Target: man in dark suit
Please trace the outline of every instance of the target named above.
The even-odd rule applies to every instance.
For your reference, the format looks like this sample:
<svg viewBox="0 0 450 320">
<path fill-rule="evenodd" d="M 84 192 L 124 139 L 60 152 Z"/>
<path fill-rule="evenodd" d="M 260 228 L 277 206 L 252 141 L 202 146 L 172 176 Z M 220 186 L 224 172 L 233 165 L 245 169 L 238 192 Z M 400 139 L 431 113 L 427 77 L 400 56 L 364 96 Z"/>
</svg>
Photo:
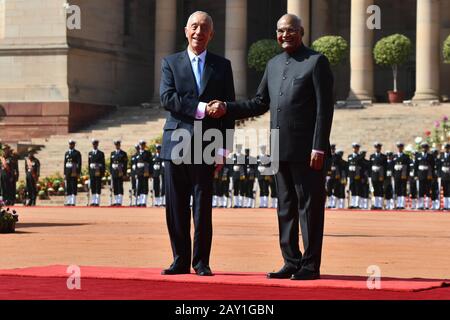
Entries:
<svg viewBox="0 0 450 320">
<path fill-rule="evenodd" d="M 277 129 L 279 138 L 279 169 L 276 175 L 279 202 L 278 211 L 280 245 L 285 264 L 278 272 L 269 273 L 268 278 L 290 278 L 294 280 L 305 280 L 320 278 L 320 269 L 324 219 L 325 189 L 325 162 L 330 156 L 330 148 L 329 139 L 334 109 L 333 96 L 333 76 L 326 57 L 302 45 L 303 29 L 299 17 L 288 13 L 279 19 L 277 26 L 277 39 L 284 52 L 269 61 L 255 98 L 245 102 L 212 103 L 212 109 L 226 111 L 227 116 L 236 119 L 259 115 L 270 110 L 271 120 L 271 129 Z M 299 247 L 299 218 L 305 251 L 302 256 Z"/>
<path fill-rule="evenodd" d="M 223 157 L 227 155 L 225 141 L 221 141 L 222 148 L 216 148 L 211 162 L 205 160 L 202 156 L 206 143 L 193 141 L 197 139 L 202 140 L 203 133 L 209 129 L 218 129 L 225 138 L 225 130 L 234 128 L 234 120 L 213 119 L 209 116 L 211 111 L 207 103 L 215 99 L 230 101 L 235 99 L 231 62 L 206 50 L 207 46 L 214 34 L 212 18 L 206 12 L 195 12 L 189 18 L 184 31 L 189 43 L 187 50 L 165 57 L 162 62 L 162 71 L 160 91 L 161 104 L 169 112 L 164 128 L 161 156 L 164 160 L 165 170 L 166 206 L 166 214 L 174 261 L 170 267 L 161 272 L 166 275 L 189 273 L 191 261 L 191 248 L 190 225 L 191 213 L 189 204 L 192 193 L 193 198 L 193 217 L 195 229 L 192 265 L 197 274 L 203 276 L 212 275 L 209 263 L 212 238 L 212 190 L 215 156 Z M 187 148 L 178 153 L 179 141 L 175 135 L 181 132 L 187 133 Z M 193 131 L 201 126 L 201 130 Z"/>
</svg>

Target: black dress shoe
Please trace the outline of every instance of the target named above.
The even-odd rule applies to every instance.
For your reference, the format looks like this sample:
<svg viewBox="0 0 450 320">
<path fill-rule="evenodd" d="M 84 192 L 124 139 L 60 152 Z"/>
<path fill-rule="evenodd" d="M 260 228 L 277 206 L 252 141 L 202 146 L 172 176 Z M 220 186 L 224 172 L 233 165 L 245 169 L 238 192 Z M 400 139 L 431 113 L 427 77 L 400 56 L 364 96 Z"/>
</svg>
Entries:
<svg viewBox="0 0 450 320">
<path fill-rule="evenodd" d="M 173 267 L 172 266 L 167 269 L 162 270 L 161 274 L 164 275 L 169 275 L 186 274 L 190 274 L 190 268 L 187 268 Z"/>
<path fill-rule="evenodd" d="M 274 279 L 287 279 L 291 278 L 292 275 L 298 271 L 298 269 L 293 267 L 285 266 L 283 266 L 279 271 L 275 272 L 271 272 L 267 274 L 267 278 Z"/>
<path fill-rule="evenodd" d="M 202 276 L 212 276 L 213 274 L 209 266 L 202 266 L 195 270 L 197 275 Z"/>
<path fill-rule="evenodd" d="M 291 280 L 313 280 L 320 279 L 320 273 L 318 273 L 305 269 L 300 269 L 300 270 L 292 275 Z"/>
</svg>

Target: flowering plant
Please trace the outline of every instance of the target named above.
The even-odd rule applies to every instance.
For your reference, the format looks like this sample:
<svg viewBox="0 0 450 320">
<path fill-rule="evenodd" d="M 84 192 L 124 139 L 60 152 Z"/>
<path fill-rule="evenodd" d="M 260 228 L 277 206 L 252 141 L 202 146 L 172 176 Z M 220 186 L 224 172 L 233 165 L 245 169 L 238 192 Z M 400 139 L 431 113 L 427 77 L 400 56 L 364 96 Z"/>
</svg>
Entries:
<svg viewBox="0 0 450 320">
<path fill-rule="evenodd" d="M 10 211 L 10 209 L 8 208 L 4 209 L 4 204 L 1 200 L 0 203 L 0 233 L 13 233 L 15 230 L 15 225 L 17 221 L 18 223 L 18 216 L 15 210 Z"/>
</svg>

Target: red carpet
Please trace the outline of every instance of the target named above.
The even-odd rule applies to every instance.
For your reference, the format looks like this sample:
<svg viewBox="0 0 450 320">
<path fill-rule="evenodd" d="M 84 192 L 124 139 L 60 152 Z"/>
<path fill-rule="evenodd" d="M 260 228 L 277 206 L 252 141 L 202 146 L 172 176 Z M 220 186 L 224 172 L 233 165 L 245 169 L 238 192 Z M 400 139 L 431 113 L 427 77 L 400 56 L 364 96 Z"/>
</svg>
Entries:
<svg viewBox="0 0 450 320">
<path fill-rule="evenodd" d="M 261 273 L 218 273 L 213 277 L 199 277 L 193 274 L 189 275 L 165 276 L 160 275 L 160 269 L 133 268 L 93 267 L 81 267 L 81 290 L 68 290 L 66 284 L 67 279 L 66 266 L 50 266 L 21 269 L 0 270 L 0 299 L 165 299 L 169 300 L 192 299 L 241 299 L 245 300 L 306 299 L 442 299 L 450 299 L 450 287 L 446 286 L 450 281 L 441 280 L 381 278 L 381 290 L 367 290 L 365 277 L 332 276 L 323 276 L 323 279 L 311 281 L 269 280 Z"/>
</svg>

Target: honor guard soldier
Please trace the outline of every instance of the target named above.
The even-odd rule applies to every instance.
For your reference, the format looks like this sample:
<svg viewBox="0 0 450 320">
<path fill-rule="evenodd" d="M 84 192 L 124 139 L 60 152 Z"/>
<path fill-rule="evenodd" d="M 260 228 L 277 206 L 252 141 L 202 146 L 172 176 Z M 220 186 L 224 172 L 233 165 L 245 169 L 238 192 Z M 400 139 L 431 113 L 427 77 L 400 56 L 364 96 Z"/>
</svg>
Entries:
<svg viewBox="0 0 450 320">
<path fill-rule="evenodd" d="M 26 204 L 28 206 L 36 206 L 37 190 L 36 186 L 39 180 L 40 172 L 40 163 L 38 159 L 34 156 L 34 152 L 32 148 L 28 148 L 28 156 L 25 160 L 26 184 L 27 195 L 28 201 Z"/>
<path fill-rule="evenodd" d="M 220 166 L 216 164 L 215 166 L 213 180 L 213 190 L 212 203 L 212 207 L 215 208 L 218 206 L 218 201 L 220 190 L 220 179 L 219 175 L 221 170 L 222 169 L 218 167 Z"/>
<path fill-rule="evenodd" d="M 66 196 L 67 196 L 65 205 L 70 206 L 76 206 L 77 185 L 78 179 L 81 173 L 82 162 L 82 158 L 81 154 L 75 147 L 76 142 L 73 140 L 69 140 L 69 150 L 65 153 L 64 164 L 64 170 L 66 190 Z"/>
<path fill-rule="evenodd" d="M 431 153 L 433 157 L 435 162 L 434 171 L 433 177 L 431 183 L 431 192 L 432 210 L 440 210 L 440 189 L 439 182 L 438 178 L 439 174 L 438 166 L 439 152 L 437 149 L 433 148 L 431 151 Z"/>
<path fill-rule="evenodd" d="M 386 167 L 386 175 L 384 181 L 384 192 L 386 203 L 386 209 L 389 210 L 393 210 L 395 207 L 394 193 L 393 184 L 393 175 L 395 167 L 394 155 L 393 152 L 389 151 L 387 152 L 386 153 L 387 160 Z"/>
<path fill-rule="evenodd" d="M 339 158 L 336 154 L 336 147 L 335 143 L 330 145 L 331 153 L 331 161 L 328 162 L 329 164 L 326 171 L 326 190 L 328 199 L 328 203 L 327 208 L 336 208 L 336 199 L 334 195 L 335 189 L 340 182 L 340 176 L 338 172 L 337 174 L 337 169 Z"/>
<path fill-rule="evenodd" d="M 15 204 L 16 196 L 16 183 L 18 179 L 19 175 L 18 164 L 17 160 L 12 150 L 9 145 L 4 145 L 4 153 L 2 157 L 0 157 L 1 175 L 1 179 L 0 177 L 2 187 L 1 188 L 3 192 L 3 200 L 6 205 L 12 206 Z"/>
<path fill-rule="evenodd" d="M 155 155 L 153 157 L 153 188 L 155 200 L 154 205 L 158 207 L 165 205 L 165 195 L 164 172 L 164 163 L 162 159 L 160 154 L 161 150 L 161 145 L 157 143 Z"/>
<path fill-rule="evenodd" d="M 409 183 L 410 191 L 411 205 L 411 209 L 415 210 L 418 209 L 417 197 L 418 191 L 417 185 L 418 181 L 417 172 L 415 164 L 415 159 L 417 159 L 419 153 L 417 152 L 412 154 L 412 157 L 409 168 Z"/>
<path fill-rule="evenodd" d="M 411 160 L 407 155 L 403 153 L 404 147 L 404 143 L 398 141 L 396 144 L 398 151 L 394 156 L 393 160 L 394 162 L 394 187 L 395 185 L 394 193 L 396 201 L 396 209 L 405 209 L 406 203 L 407 187 L 407 183 L 409 176 L 409 172 L 410 168 Z"/>
<path fill-rule="evenodd" d="M 387 159 L 386 155 L 381 152 L 382 144 L 378 142 L 374 143 L 375 152 L 370 157 L 370 179 L 372 184 L 373 190 L 374 202 L 371 209 L 380 210 L 383 208 L 384 188 L 384 182 L 386 173 Z"/>
<path fill-rule="evenodd" d="M 333 195 L 335 200 L 337 204 L 338 209 L 345 209 L 345 190 L 347 183 L 348 170 L 347 172 L 348 164 L 343 158 L 343 150 L 336 150 L 336 158 L 335 162 L 336 170 L 335 176 L 336 184 L 334 187 L 334 191 Z"/>
<path fill-rule="evenodd" d="M 153 170 L 152 163 L 152 155 L 146 148 L 146 143 L 144 140 L 140 140 L 139 145 L 139 153 L 136 158 L 136 162 L 137 188 L 137 193 L 139 197 L 137 203 L 138 207 L 147 207 L 147 200 L 149 189 L 149 177 L 150 179 Z"/>
<path fill-rule="evenodd" d="M 134 145 L 135 149 L 135 152 L 131 157 L 130 165 L 131 169 L 130 173 L 131 179 L 130 203 L 130 205 L 134 205 L 138 206 L 137 182 L 136 160 L 138 155 L 139 155 L 139 150 L 140 148 L 138 143 Z M 131 201 L 134 199 L 132 199 L 133 195 L 135 198 L 135 202 Z"/>
<path fill-rule="evenodd" d="M 366 157 L 367 151 L 363 150 L 362 152 L 361 150 L 361 162 L 362 166 L 361 175 L 361 185 L 360 202 L 359 207 L 362 209 L 369 209 L 369 202 L 370 186 L 369 182 L 370 172 L 370 162 Z"/>
<path fill-rule="evenodd" d="M 266 146 L 261 144 L 260 148 L 260 152 L 257 157 L 258 183 L 260 192 L 259 197 L 260 195 L 260 203 L 259 208 L 268 208 L 269 204 L 269 187 L 271 176 L 269 171 L 270 169 L 270 165 L 271 161 L 270 157 L 266 152 Z"/>
<path fill-rule="evenodd" d="M 421 144 L 422 152 L 418 153 L 415 161 L 415 165 L 419 182 L 418 203 L 418 209 L 422 210 L 425 209 L 429 209 L 429 202 L 431 194 L 431 185 L 434 177 L 435 171 L 435 160 L 433 156 L 429 151 L 429 146 L 427 142 L 424 142 Z"/>
<path fill-rule="evenodd" d="M 359 208 L 361 190 L 362 188 L 361 180 L 362 168 L 362 160 L 360 152 L 359 154 L 360 147 L 359 143 L 352 143 L 353 153 L 348 156 L 348 176 L 350 181 L 351 203 L 349 207 L 351 209 Z"/>
<path fill-rule="evenodd" d="M 256 178 L 257 166 L 257 162 L 255 157 L 250 156 L 250 149 L 246 147 L 245 152 L 245 188 L 244 203 L 244 207 L 248 208 L 252 208 L 254 205 L 254 187 Z"/>
<path fill-rule="evenodd" d="M 114 201 L 113 206 L 122 206 L 124 190 L 123 185 L 123 181 L 127 174 L 128 158 L 127 153 L 121 149 L 121 140 L 116 140 L 112 143 L 114 143 L 116 150 L 112 151 L 110 157 L 110 171 L 112 183 L 112 190 L 114 197 Z"/>
<path fill-rule="evenodd" d="M 230 194 L 229 190 L 230 186 L 230 183 L 232 168 L 229 164 L 224 164 L 219 172 L 219 181 L 220 179 L 219 192 L 217 202 L 217 206 L 221 208 L 227 208 Z"/>
<path fill-rule="evenodd" d="M 90 186 L 92 198 L 91 206 L 100 206 L 100 198 L 102 186 L 102 178 L 104 177 L 106 168 L 105 163 L 105 157 L 103 152 L 98 149 L 99 140 L 95 139 L 92 139 L 93 150 L 88 153 L 88 161 L 90 181 Z"/>
<path fill-rule="evenodd" d="M 441 179 L 441 184 L 443 188 L 444 196 L 444 203 L 443 210 L 450 210 L 450 143 L 444 144 L 445 152 L 440 155 L 439 160 L 438 169 L 439 167 L 439 176 Z"/>
<path fill-rule="evenodd" d="M 245 156 L 242 152 L 242 145 L 237 143 L 236 148 L 236 153 L 231 154 L 231 156 L 233 167 L 232 179 L 233 187 L 233 196 L 234 208 L 241 208 L 243 205 L 243 198 L 245 195 Z"/>
</svg>

